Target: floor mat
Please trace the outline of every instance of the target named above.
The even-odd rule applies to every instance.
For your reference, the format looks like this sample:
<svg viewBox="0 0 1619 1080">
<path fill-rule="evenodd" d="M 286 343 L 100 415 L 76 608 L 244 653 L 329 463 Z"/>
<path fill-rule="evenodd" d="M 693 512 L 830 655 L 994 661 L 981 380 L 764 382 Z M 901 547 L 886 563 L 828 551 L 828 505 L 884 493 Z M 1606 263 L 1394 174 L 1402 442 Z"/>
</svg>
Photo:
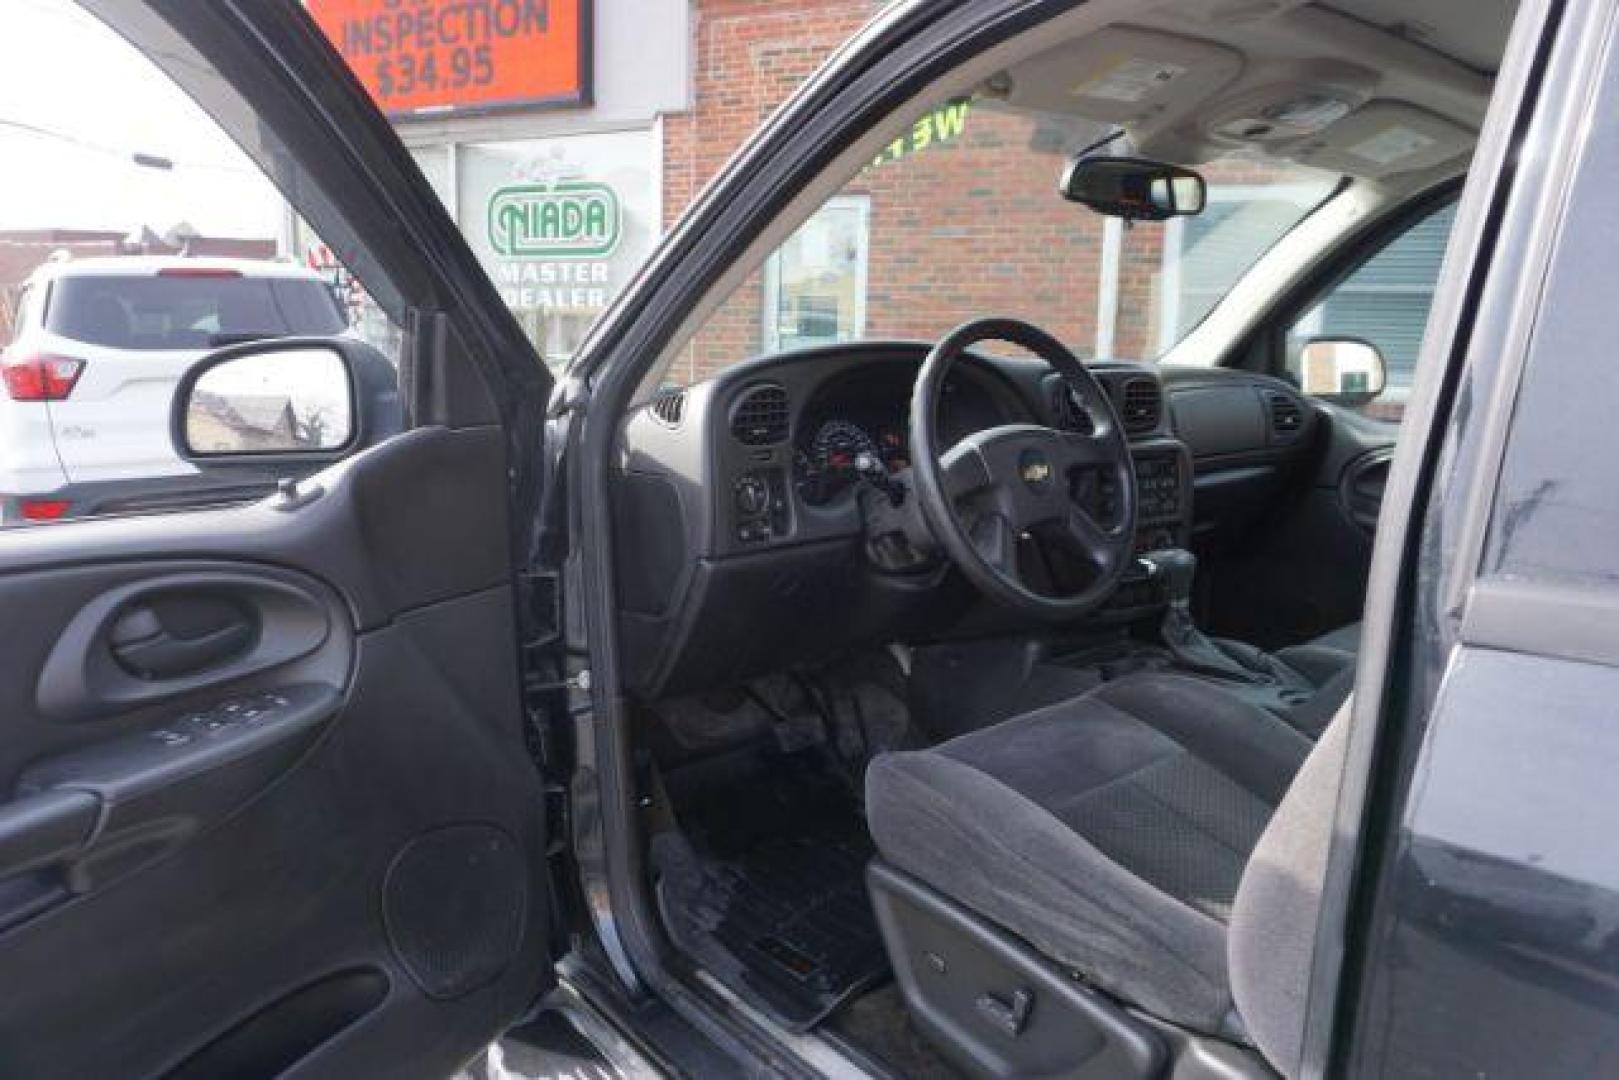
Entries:
<svg viewBox="0 0 1619 1080">
<path fill-rule="evenodd" d="M 754 754 L 716 766 L 677 770 L 666 781 L 683 832 L 660 834 L 652 845 L 659 900 L 674 941 L 741 997 L 796 1031 L 812 1027 L 851 995 L 886 977 L 888 966 L 862 876 L 873 849 L 855 796 L 813 750 L 790 755 Z"/>
</svg>

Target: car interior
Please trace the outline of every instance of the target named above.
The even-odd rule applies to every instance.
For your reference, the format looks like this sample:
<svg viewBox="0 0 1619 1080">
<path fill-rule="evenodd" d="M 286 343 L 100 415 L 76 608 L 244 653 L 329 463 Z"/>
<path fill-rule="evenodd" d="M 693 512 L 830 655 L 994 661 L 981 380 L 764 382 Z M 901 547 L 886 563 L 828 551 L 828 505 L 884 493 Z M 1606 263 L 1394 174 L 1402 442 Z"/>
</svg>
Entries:
<svg viewBox="0 0 1619 1080">
<path fill-rule="evenodd" d="M 933 334 L 862 333 L 810 346 L 745 349 L 683 377 L 682 347 L 671 348 L 622 422 L 612 486 L 619 637 L 633 717 L 647 886 L 680 963 L 790 1032 L 813 1032 L 875 1068 L 902 1075 L 1261 1076 L 1298 1069 L 1318 878 L 1335 794 L 1378 502 L 1400 428 L 1343 375 L 1319 393 L 1289 330 L 1329 287 L 1355 273 L 1409 223 L 1454 199 L 1487 107 L 1514 5 L 1473 0 L 1188 0 L 1024 35 L 966 89 L 974 111 L 1058 134 L 1021 149 L 1050 159 L 1048 210 L 1119 217 L 1126 246 L 1202 206 L 1201 184 L 1173 187 L 1186 168 L 1214 178 L 1235 169 L 1305 170 L 1326 182 L 1281 226 L 1246 225 L 1250 255 L 1203 312 L 1147 356 L 1105 355 L 1020 312 L 961 307 Z M 867 324 L 886 328 L 879 269 L 872 263 Z M 807 218 L 821 192 L 792 204 L 780 233 Z M 1125 179 L 1111 202 L 1093 186 Z M 941 79 L 939 101 L 964 93 Z"/>
</svg>

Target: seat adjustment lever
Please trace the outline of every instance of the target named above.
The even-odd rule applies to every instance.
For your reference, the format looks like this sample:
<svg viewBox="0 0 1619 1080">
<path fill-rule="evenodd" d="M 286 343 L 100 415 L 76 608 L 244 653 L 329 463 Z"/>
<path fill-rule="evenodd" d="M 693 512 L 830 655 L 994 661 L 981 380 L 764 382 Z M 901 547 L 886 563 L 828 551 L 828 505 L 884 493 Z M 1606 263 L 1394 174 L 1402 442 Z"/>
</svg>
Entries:
<svg viewBox="0 0 1619 1080">
<path fill-rule="evenodd" d="M 1025 1028 L 1034 1004 L 1033 992 L 1025 989 L 1017 989 L 1012 993 L 1010 1005 L 993 994 L 985 993 L 974 1002 L 979 1011 L 992 1023 L 1011 1037 L 1018 1037 Z"/>
</svg>

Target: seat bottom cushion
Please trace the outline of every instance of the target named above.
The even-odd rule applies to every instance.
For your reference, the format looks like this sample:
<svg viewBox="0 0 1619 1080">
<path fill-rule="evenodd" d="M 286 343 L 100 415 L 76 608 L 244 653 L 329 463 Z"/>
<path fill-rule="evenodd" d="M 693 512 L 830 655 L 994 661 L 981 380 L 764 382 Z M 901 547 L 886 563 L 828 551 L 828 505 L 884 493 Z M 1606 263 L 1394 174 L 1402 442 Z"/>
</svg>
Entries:
<svg viewBox="0 0 1619 1080">
<path fill-rule="evenodd" d="M 1246 861 L 1310 744 L 1278 718 L 1240 702 L 1202 681 L 1161 673 L 1121 679 L 1081 696 L 925 750 L 880 756 L 867 773 L 868 817 L 883 859 L 1020 937 L 1041 953 L 1106 991 L 1175 1023 L 1215 1034 L 1240 1034 L 1227 979 L 1225 927 Z"/>
<path fill-rule="evenodd" d="M 1278 650 L 1277 658 L 1312 683 L 1316 689 L 1310 700 L 1292 711 L 1289 720 L 1312 738 L 1318 738 L 1352 692 L 1355 677 L 1362 626 L 1355 622 L 1302 644 Z"/>
<path fill-rule="evenodd" d="M 1339 628 L 1302 644 L 1281 649 L 1277 653 L 1277 657 L 1320 687 L 1340 677 L 1343 670 L 1354 668 L 1358 655 L 1362 627 L 1359 622 Z"/>
</svg>

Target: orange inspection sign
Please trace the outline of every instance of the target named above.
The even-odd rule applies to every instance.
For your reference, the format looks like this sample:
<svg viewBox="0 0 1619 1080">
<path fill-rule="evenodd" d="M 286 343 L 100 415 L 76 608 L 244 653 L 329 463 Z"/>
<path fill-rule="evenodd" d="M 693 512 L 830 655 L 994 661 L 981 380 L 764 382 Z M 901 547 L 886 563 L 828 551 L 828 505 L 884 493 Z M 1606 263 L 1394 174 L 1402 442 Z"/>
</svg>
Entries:
<svg viewBox="0 0 1619 1080">
<path fill-rule="evenodd" d="M 385 112 L 393 116 L 474 112 L 545 105 L 589 104 L 590 100 L 590 0 L 308 0 L 310 12 Z"/>
</svg>

